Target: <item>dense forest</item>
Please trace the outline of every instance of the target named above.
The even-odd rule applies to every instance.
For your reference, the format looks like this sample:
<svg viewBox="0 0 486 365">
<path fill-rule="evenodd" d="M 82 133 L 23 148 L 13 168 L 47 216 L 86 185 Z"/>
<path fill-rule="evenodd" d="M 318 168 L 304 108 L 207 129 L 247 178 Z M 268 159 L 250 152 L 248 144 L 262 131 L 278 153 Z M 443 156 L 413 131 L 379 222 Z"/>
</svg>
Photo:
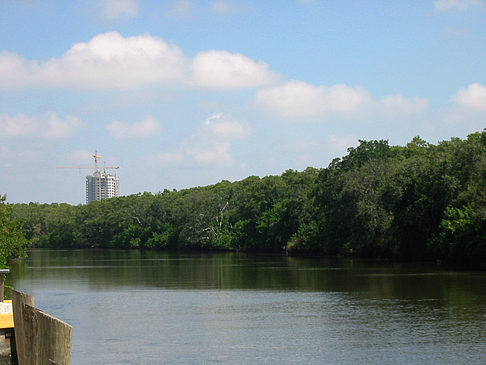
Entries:
<svg viewBox="0 0 486 365">
<path fill-rule="evenodd" d="M 12 216 L 12 206 L 7 204 L 6 203 L 6 195 L 0 195 L 0 269 L 3 269 L 7 267 L 8 262 L 14 259 L 22 257 L 26 255 L 26 250 L 28 246 L 28 242 L 20 225 Z"/>
<path fill-rule="evenodd" d="M 414 260 L 441 260 L 460 263 L 484 262 L 486 258 L 486 130 L 469 135 L 466 139 L 453 138 L 434 145 L 416 137 L 405 146 L 390 146 L 386 140 L 361 141 L 358 147 L 348 149 L 347 155 L 333 160 L 326 169 L 308 168 L 301 172 L 289 170 L 278 176 L 259 177 L 253 176 L 237 182 L 223 181 L 214 185 L 175 191 L 166 190 L 157 194 L 145 193 L 74 206 L 66 204 L 16 204 L 12 206 L 13 217 L 21 223 L 25 234 L 34 246 L 59 248 L 94 247 L 156 249 L 203 249 L 276 251 L 294 254 L 315 254 Z"/>
</svg>

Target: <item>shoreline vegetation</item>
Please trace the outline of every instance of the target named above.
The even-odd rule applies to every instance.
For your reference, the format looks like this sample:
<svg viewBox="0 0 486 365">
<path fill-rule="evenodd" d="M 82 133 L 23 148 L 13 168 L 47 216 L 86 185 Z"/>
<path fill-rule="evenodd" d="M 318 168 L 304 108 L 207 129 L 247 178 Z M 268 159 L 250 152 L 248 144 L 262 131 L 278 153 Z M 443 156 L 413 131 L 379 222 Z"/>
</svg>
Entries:
<svg viewBox="0 0 486 365">
<path fill-rule="evenodd" d="M 12 260 L 26 256 L 26 252 L 29 242 L 26 238 L 21 225 L 17 220 L 12 217 L 13 206 L 6 203 L 7 196 L 0 194 L 0 269 L 8 268 L 8 263 Z"/>
<path fill-rule="evenodd" d="M 358 147 L 349 148 L 346 156 L 333 160 L 326 169 L 308 168 L 301 172 L 287 169 L 281 176 L 251 177 L 236 182 L 222 181 L 213 185 L 188 189 L 139 194 L 74 206 L 67 204 L 0 204 L 8 210 L 13 221 L 19 222 L 26 237 L 33 247 L 66 248 L 181 249 L 275 252 L 420 261 L 440 260 L 444 262 L 464 265 L 482 264 L 486 258 L 486 130 L 468 135 L 467 139 L 453 138 L 434 145 L 416 137 L 405 146 L 390 146 L 386 140 L 361 141 Z"/>
</svg>

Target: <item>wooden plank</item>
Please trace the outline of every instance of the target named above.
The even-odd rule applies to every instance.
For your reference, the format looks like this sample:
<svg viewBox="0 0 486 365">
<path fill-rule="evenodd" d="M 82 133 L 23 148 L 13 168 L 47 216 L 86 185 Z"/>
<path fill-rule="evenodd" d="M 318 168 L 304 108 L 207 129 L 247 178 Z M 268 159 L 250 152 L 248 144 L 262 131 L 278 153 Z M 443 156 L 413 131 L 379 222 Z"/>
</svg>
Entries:
<svg viewBox="0 0 486 365">
<path fill-rule="evenodd" d="M 23 308 L 25 304 L 33 306 L 34 304 L 34 297 L 24 293 L 22 293 L 12 289 L 11 293 L 12 293 L 13 312 L 15 331 L 15 336 L 19 365 L 27 365 L 31 364 L 26 360 L 26 352 L 25 335 L 24 333 L 25 329 L 23 317 Z"/>
<path fill-rule="evenodd" d="M 9 269 L 0 269 L 0 301 L 3 302 L 4 300 L 4 274 L 9 273 Z"/>
</svg>

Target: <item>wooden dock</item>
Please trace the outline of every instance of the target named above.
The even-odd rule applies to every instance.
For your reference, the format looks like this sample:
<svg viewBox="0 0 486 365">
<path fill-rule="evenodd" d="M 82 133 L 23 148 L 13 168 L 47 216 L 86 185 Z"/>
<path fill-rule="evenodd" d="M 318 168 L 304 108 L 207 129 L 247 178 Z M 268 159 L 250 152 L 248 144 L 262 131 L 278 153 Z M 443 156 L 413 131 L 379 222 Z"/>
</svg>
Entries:
<svg viewBox="0 0 486 365">
<path fill-rule="evenodd" d="M 47 364 L 64 365 L 69 365 L 71 360 L 72 326 L 34 307 L 34 297 L 27 294 L 12 290 L 12 300 L 8 301 L 4 301 L 3 295 L 4 285 L 4 274 L 8 273 L 8 269 L 1 269 L 0 274 L 0 335 L 4 335 L 6 339 L 10 339 L 10 355 L 12 364 L 29 365 L 43 365 Z"/>
</svg>

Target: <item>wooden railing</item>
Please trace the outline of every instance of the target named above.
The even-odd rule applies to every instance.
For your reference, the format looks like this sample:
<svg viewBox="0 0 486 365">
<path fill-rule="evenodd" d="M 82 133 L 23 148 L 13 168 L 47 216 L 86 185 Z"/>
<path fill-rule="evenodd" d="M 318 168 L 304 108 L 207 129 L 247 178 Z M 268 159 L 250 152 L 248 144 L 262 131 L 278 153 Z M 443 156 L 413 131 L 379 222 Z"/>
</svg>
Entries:
<svg viewBox="0 0 486 365">
<path fill-rule="evenodd" d="M 16 351 L 19 365 L 43 365 L 50 364 L 69 365 L 71 358 L 72 327 L 68 324 L 34 307 L 34 297 L 12 289 L 12 297 Z"/>
</svg>

